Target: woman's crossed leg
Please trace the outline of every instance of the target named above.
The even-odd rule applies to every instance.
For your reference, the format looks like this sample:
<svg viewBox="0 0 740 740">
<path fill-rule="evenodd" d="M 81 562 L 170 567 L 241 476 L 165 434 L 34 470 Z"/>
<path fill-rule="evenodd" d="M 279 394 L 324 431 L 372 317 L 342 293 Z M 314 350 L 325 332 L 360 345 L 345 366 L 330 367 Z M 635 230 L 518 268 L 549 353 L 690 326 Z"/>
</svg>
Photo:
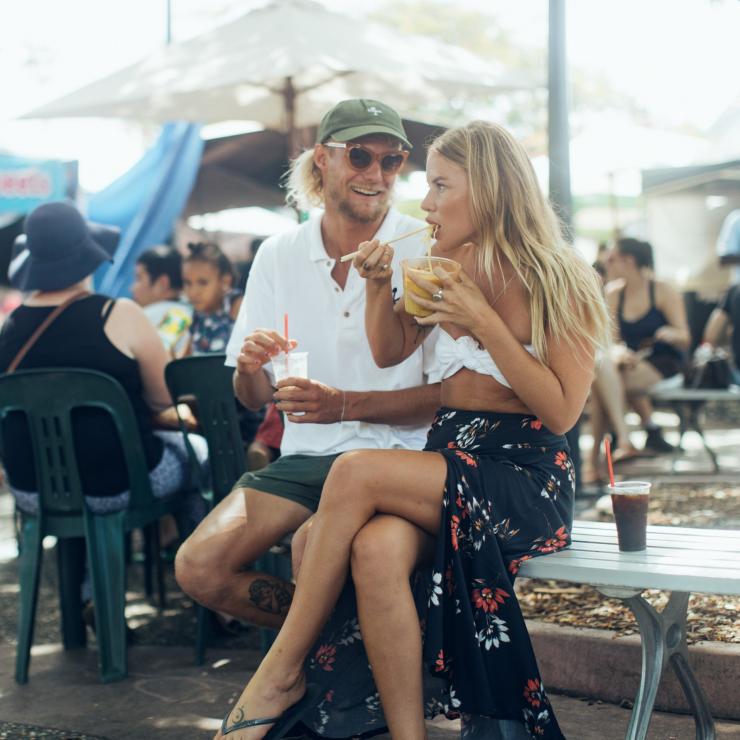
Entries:
<svg viewBox="0 0 740 740">
<path fill-rule="evenodd" d="M 300 699 L 305 692 L 304 660 L 337 601 L 348 572 L 353 542 L 358 533 L 378 514 L 394 515 L 414 524 L 430 535 L 437 535 L 448 464 L 441 455 L 434 452 L 364 450 L 347 453 L 335 461 L 325 484 L 319 508 L 314 518 L 308 539 L 292 604 L 284 625 L 273 645 L 236 704 L 231 716 L 246 719 L 278 716 Z M 233 740 L 260 740 L 270 728 L 264 725 L 229 734 Z"/>
</svg>

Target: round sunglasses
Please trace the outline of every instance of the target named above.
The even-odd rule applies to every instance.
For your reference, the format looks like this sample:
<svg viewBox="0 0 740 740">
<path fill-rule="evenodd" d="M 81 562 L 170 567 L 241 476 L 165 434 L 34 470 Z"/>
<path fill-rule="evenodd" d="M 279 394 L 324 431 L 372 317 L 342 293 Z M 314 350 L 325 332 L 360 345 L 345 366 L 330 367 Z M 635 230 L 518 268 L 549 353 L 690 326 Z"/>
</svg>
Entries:
<svg viewBox="0 0 740 740">
<path fill-rule="evenodd" d="M 407 150 L 396 150 L 379 154 L 372 151 L 361 144 L 351 143 L 330 142 L 322 144 L 323 146 L 340 149 L 344 149 L 347 162 L 355 171 L 365 171 L 377 160 L 383 172 L 387 174 L 392 174 L 398 172 L 410 154 Z"/>
</svg>

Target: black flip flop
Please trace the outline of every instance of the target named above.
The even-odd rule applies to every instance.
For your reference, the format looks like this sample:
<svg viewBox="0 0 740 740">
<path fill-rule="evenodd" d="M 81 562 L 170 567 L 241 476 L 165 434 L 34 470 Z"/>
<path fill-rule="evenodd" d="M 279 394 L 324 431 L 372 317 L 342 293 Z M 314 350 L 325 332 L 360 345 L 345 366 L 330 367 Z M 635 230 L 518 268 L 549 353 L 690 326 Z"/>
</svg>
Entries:
<svg viewBox="0 0 740 740">
<path fill-rule="evenodd" d="M 314 707 L 322 691 L 320 686 L 316 684 L 308 684 L 304 695 L 299 701 L 277 717 L 248 719 L 239 721 L 227 727 L 228 719 L 232 710 L 229 710 L 222 723 L 221 734 L 225 736 L 239 730 L 263 725 L 274 724 L 262 740 L 278 740 L 282 737 L 308 714 Z"/>
</svg>

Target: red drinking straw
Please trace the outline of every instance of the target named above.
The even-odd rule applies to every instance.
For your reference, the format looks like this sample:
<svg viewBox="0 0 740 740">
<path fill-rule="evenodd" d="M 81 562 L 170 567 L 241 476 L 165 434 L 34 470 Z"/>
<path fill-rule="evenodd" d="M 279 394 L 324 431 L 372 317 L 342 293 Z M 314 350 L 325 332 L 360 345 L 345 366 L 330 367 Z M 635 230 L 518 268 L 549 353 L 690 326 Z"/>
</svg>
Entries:
<svg viewBox="0 0 740 740">
<path fill-rule="evenodd" d="M 610 440 L 608 436 L 604 438 L 604 445 L 608 469 L 610 484 L 613 488 L 615 485 L 614 474 L 611 453 L 611 449 Z"/>
<path fill-rule="evenodd" d="M 288 341 L 289 343 L 288 321 L 288 315 L 286 312 L 284 315 L 284 335 L 287 343 Z M 286 352 L 288 352 L 290 348 L 288 343 L 288 347 L 286 348 Z"/>
</svg>

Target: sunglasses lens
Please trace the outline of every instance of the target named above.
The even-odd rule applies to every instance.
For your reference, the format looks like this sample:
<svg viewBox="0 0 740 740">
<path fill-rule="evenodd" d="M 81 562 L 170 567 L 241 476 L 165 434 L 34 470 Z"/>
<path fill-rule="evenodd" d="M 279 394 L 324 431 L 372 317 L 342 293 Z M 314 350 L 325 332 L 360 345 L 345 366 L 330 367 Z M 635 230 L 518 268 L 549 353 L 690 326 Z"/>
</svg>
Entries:
<svg viewBox="0 0 740 740">
<path fill-rule="evenodd" d="M 349 161 L 352 167 L 359 170 L 367 169 L 373 161 L 373 155 L 367 150 L 360 147 L 353 147 L 348 150 L 349 156 Z"/>
<path fill-rule="evenodd" d="M 401 154 L 390 154 L 384 156 L 381 161 L 381 168 L 387 173 L 395 172 L 400 169 L 404 161 L 404 156 Z"/>
</svg>

